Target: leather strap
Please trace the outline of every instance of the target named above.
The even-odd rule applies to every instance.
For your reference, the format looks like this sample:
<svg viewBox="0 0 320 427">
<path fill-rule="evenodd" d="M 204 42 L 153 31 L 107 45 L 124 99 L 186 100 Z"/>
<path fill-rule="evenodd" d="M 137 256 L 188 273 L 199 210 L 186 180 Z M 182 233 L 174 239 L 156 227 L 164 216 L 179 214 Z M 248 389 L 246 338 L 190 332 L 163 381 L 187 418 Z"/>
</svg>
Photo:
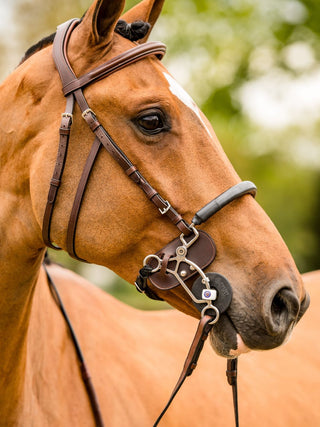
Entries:
<svg viewBox="0 0 320 427">
<path fill-rule="evenodd" d="M 57 157 L 52 178 L 50 182 L 50 186 L 47 199 L 47 202 L 44 215 L 42 232 L 44 241 L 47 247 L 58 250 L 62 249 L 52 243 L 50 237 L 50 229 L 53 211 L 59 188 L 60 188 L 61 180 L 66 161 L 70 133 L 73 117 L 72 115 L 74 106 L 74 98 L 71 94 L 67 99 L 66 111 L 62 115 L 61 123 L 59 131 L 59 143 Z"/>
<path fill-rule="evenodd" d="M 166 46 L 159 42 L 148 42 L 137 46 L 115 57 L 109 61 L 103 64 L 80 77 L 72 80 L 64 85 L 63 90 L 65 96 L 98 80 L 102 79 L 123 68 L 139 60 L 151 55 L 155 55 L 161 60 L 166 51 Z"/>
<path fill-rule="evenodd" d="M 68 315 L 62 302 L 61 298 L 53 280 L 50 275 L 46 267 L 45 263 L 43 263 L 43 267 L 45 271 L 47 277 L 48 285 L 53 297 L 61 312 L 66 322 L 76 353 L 79 363 L 81 374 L 89 399 L 95 421 L 96 427 L 104 427 L 104 424 L 100 408 L 98 401 L 88 368 L 86 363 L 76 335 Z"/>
<path fill-rule="evenodd" d="M 257 188 L 253 182 L 247 181 L 243 181 L 231 187 L 218 196 L 206 205 L 196 213 L 191 222 L 195 225 L 199 225 L 206 221 L 216 213 L 234 200 L 243 196 L 249 194 L 254 197 L 256 196 Z"/>
<path fill-rule="evenodd" d="M 211 323 L 213 319 L 211 315 L 204 315 L 199 322 L 197 330 L 186 359 L 181 373 L 168 402 L 152 427 L 157 427 L 170 405 L 183 384 L 186 378 L 192 374 L 197 365 L 198 360 L 206 340 L 213 326 Z M 233 402 L 235 418 L 235 423 L 236 427 L 239 427 L 238 401 L 237 394 L 237 367 L 238 359 L 227 359 L 227 369 L 226 373 L 228 382 L 232 387 L 233 393 Z"/>
<path fill-rule="evenodd" d="M 75 233 L 81 205 L 89 176 L 94 164 L 96 158 L 98 154 L 101 144 L 99 140 L 95 138 L 89 154 L 84 167 L 82 175 L 80 179 L 71 212 L 68 224 L 67 233 L 67 250 L 70 256 L 82 261 L 86 262 L 85 260 L 80 258 L 76 255 L 75 248 Z"/>
<path fill-rule="evenodd" d="M 60 249 L 51 242 L 50 235 L 50 228 L 54 206 L 60 185 L 67 154 L 67 149 L 72 121 L 73 104 L 75 98 L 81 110 L 83 117 L 99 142 L 119 164 L 128 176 L 139 186 L 158 209 L 162 215 L 166 215 L 177 227 L 182 234 L 189 235 L 191 231 L 187 223 L 177 211 L 152 187 L 117 145 L 99 121 L 94 113 L 89 107 L 82 91 L 83 87 L 135 62 L 150 55 L 155 55 L 161 59 L 165 52 L 165 45 L 158 42 L 149 42 L 135 47 L 119 55 L 96 68 L 78 79 L 73 72 L 67 57 L 67 49 L 68 41 L 73 30 L 79 23 L 79 19 L 72 19 L 58 27 L 53 46 L 53 57 L 61 79 L 64 92 L 67 97 L 67 108 L 62 119 L 70 118 L 68 124 L 61 125 L 60 138 L 57 161 L 53 174 L 43 221 L 43 237 L 47 246 L 56 249 Z M 75 235 L 79 212 L 90 173 L 99 150 L 93 155 L 92 151 L 84 168 L 75 198 L 68 227 L 67 238 L 67 250 L 72 257 L 78 258 L 75 251 Z M 93 147 L 98 147 L 98 141 Z"/>
<path fill-rule="evenodd" d="M 239 419 L 238 400 L 237 383 L 237 379 L 238 359 L 236 358 L 234 359 L 228 359 L 227 362 L 227 368 L 226 372 L 228 383 L 232 386 L 233 398 L 233 405 L 234 409 L 235 423 L 236 427 L 239 427 Z"/>
<path fill-rule="evenodd" d="M 174 398 L 178 392 L 187 377 L 191 375 L 196 367 L 197 363 L 205 342 L 213 325 L 209 323 L 214 319 L 208 315 L 204 315 L 199 322 L 197 330 L 186 359 L 182 371 L 174 389 L 168 402 L 163 410 L 155 422 L 153 427 L 157 426 L 168 409 Z"/>
<path fill-rule="evenodd" d="M 186 223 L 183 219 L 181 215 L 177 213 L 175 209 L 165 200 L 161 196 L 142 175 L 115 143 L 111 137 L 98 120 L 93 111 L 88 108 L 83 111 L 83 116 L 88 125 L 104 147 L 117 162 L 129 177 L 141 188 L 152 203 L 154 203 L 161 213 L 165 214 L 178 228 L 183 234 L 190 234 L 190 230 Z M 75 95 L 81 109 L 83 108 L 79 100 L 83 95 L 76 92 Z"/>
</svg>

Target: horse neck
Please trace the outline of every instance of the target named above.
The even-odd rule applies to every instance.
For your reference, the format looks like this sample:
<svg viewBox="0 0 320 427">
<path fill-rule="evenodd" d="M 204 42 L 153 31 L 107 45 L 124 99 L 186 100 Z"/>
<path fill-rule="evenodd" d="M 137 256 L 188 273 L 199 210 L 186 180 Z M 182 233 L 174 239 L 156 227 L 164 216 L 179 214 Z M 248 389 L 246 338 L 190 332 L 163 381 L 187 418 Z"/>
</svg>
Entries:
<svg viewBox="0 0 320 427">
<path fill-rule="evenodd" d="M 30 180 L 29 173 L 31 161 L 35 148 L 35 131 L 32 126 L 28 127 L 32 104 L 31 95 L 24 87 L 26 76 L 19 68 L 0 86 L 0 157 L 1 161 L 0 176 L 0 197 L 1 201 L 0 218 L 0 332 L 1 349 L 0 354 L 0 412 L 2 420 L 6 413 L 13 414 L 23 388 L 27 349 L 26 350 L 27 335 L 33 296 L 44 252 L 43 244 L 41 240 L 40 228 L 33 213 L 30 191 Z"/>
</svg>

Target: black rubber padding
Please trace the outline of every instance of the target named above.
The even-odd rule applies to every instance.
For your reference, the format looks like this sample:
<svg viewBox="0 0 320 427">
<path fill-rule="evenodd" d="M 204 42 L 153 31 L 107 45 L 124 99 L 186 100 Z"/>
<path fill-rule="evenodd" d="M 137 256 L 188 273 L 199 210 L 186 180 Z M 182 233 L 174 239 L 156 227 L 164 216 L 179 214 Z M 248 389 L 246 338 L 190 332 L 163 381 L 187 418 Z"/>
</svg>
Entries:
<svg viewBox="0 0 320 427">
<path fill-rule="evenodd" d="M 210 281 L 210 288 L 217 290 L 217 299 L 211 302 L 218 310 L 221 314 L 226 311 L 229 307 L 231 303 L 233 293 L 232 288 L 230 284 L 226 278 L 222 275 L 218 273 L 212 273 L 210 272 L 206 274 Z M 202 299 L 202 290 L 205 289 L 205 285 L 202 282 L 202 278 L 198 277 L 195 281 L 192 287 L 192 291 L 197 299 Z M 201 312 L 206 305 L 205 303 L 201 304 L 194 303 L 197 309 Z"/>
</svg>

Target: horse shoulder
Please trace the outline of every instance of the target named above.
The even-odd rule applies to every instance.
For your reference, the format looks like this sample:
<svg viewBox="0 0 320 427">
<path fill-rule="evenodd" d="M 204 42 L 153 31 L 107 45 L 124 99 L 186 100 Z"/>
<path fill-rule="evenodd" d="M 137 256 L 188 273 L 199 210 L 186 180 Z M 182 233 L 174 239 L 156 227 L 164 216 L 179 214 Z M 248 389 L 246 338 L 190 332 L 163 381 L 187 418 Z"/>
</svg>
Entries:
<svg viewBox="0 0 320 427">
<path fill-rule="evenodd" d="M 115 299 L 76 274 L 53 264 L 49 270 L 58 289 L 82 348 L 100 403 L 104 417 L 108 420 L 108 425 L 130 425 L 149 426 L 154 422 L 166 403 L 179 376 L 197 325 L 197 321 L 175 310 L 169 310 L 146 312 L 132 308 Z M 203 413 L 203 425 L 209 427 L 212 420 L 212 414 L 208 407 L 208 390 L 214 383 L 221 397 L 213 402 L 209 399 L 211 408 L 218 414 L 223 426 L 227 416 L 232 424 L 231 394 L 225 380 L 225 360 L 215 355 L 210 346 L 201 357 L 200 367 L 188 381 L 166 416 L 167 426 L 176 425 L 177 418 L 181 426 L 196 425 L 199 411 Z M 68 393 L 81 400 L 85 394 L 84 388 L 81 382 L 74 351 L 62 317 L 51 296 L 47 291 L 41 292 L 39 287 L 35 296 L 34 313 L 31 326 L 40 343 L 39 328 L 34 326 L 48 322 L 47 329 L 53 332 L 42 339 L 47 342 L 45 351 L 52 355 L 47 361 L 50 366 L 49 376 L 53 374 L 56 357 L 53 346 L 67 348 L 59 354 L 60 362 L 69 372 L 59 372 L 60 378 L 66 375 L 67 382 L 74 385 L 74 391 Z M 51 298 L 50 306 L 47 315 L 38 311 L 45 311 L 44 296 Z M 45 276 L 41 275 L 39 281 L 42 289 L 46 289 Z M 46 393 L 42 384 L 42 396 Z M 63 390 L 63 383 L 58 386 Z M 40 359 L 38 354 L 33 358 Z M 63 410 L 61 403 L 59 411 Z"/>
</svg>

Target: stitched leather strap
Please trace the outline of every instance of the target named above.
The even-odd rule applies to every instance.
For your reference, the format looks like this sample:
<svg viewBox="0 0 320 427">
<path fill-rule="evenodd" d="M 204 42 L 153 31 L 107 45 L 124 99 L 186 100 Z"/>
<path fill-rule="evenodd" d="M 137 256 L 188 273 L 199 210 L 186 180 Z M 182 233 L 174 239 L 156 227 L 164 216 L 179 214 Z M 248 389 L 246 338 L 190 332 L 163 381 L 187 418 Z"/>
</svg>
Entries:
<svg viewBox="0 0 320 427">
<path fill-rule="evenodd" d="M 53 46 L 53 57 L 61 79 L 64 92 L 67 97 L 67 108 L 64 114 L 60 132 L 60 138 L 57 161 L 54 170 L 43 220 L 43 238 L 47 246 L 56 249 L 60 249 L 51 242 L 50 235 L 50 228 L 54 206 L 60 185 L 67 154 L 67 150 L 72 120 L 74 98 L 81 109 L 83 117 L 99 142 L 119 164 L 128 176 L 139 186 L 158 209 L 162 215 L 166 215 L 177 227 L 179 231 L 186 235 L 190 234 L 190 228 L 179 213 L 152 187 L 117 145 L 98 120 L 96 116 L 90 109 L 82 91 L 83 87 L 107 76 L 147 56 L 154 55 L 161 59 L 166 49 L 162 43 L 156 42 L 149 42 L 135 47 L 115 57 L 79 78 L 75 76 L 67 57 L 67 49 L 68 41 L 73 30 L 80 21 L 77 19 L 72 19 L 58 27 Z M 84 169 L 76 194 L 69 222 L 67 236 L 67 249 L 70 255 L 78 259 L 75 250 L 75 235 L 78 218 L 87 182 L 98 152 L 98 149 L 94 156 L 91 151 Z M 98 141 L 93 146 L 97 148 Z"/>
<path fill-rule="evenodd" d="M 166 51 L 166 46 L 159 42 L 149 42 L 137 46 L 115 57 L 114 58 L 80 77 L 69 82 L 64 85 L 63 90 L 65 96 L 98 80 L 102 79 L 119 70 L 139 60 L 151 55 L 155 55 L 161 60 Z"/>
<path fill-rule="evenodd" d="M 94 133 L 104 147 L 109 153 L 118 163 L 126 173 L 144 192 L 152 203 L 174 223 L 182 233 L 189 234 L 190 230 L 180 214 L 177 213 L 174 208 L 173 209 L 150 184 L 142 175 L 131 162 L 122 151 L 115 143 L 111 137 L 100 123 L 94 113 L 89 109 L 85 109 L 83 112 L 83 116 L 90 128 Z M 77 101 L 79 101 L 83 96 L 83 94 L 76 92 L 75 94 Z M 79 103 L 81 110 L 82 108 L 83 99 Z"/>
<path fill-rule="evenodd" d="M 96 138 L 95 138 L 82 173 L 74 200 L 73 206 L 71 212 L 68 224 L 67 235 L 67 250 L 70 256 L 82 261 L 86 262 L 85 260 L 80 258 L 76 255 L 75 248 L 75 233 L 81 205 L 86 187 L 87 182 L 102 143 Z"/>
<path fill-rule="evenodd" d="M 100 408 L 97 397 L 86 362 L 83 355 L 81 348 L 73 327 L 60 296 L 56 286 L 47 269 L 45 263 L 43 263 L 43 267 L 45 271 L 49 287 L 53 297 L 59 308 L 66 322 L 75 350 L 78 359 L 81 375 L 88 395 L 94 418 L 96 427 L 104 427 L 104 424 Z"/>
<path fill-rule="evenodd" d="M 187 377 L 191 375 L 196 367 L 197 363 L 205 342 L 212 327 L 210 323 L 213 319 L 210 315 L 204 315 L 199 322 L 197 330 L 186 359 L 181 373 L 179 378 L 168 402 L 163 410 L 157 419 L 153 427 L 157 426 L 168 409 L 174 398 L 178 392 Z"/>
<path fill-rule="evenodd" d="M 74 106 L 74 98 L 71 94 L 67 99 L 66 111 L 62 115 L 61 123 L 59 131 L 59 141 L 58 152 L 53 174 L 50 184 L 44 216 L 43 223 L 42 232 L 44 243 L 49 247 L 58 250 L 62 249 L 52 243 L 50 237 L 50 229 L 53 211 L 59 188 L 60 188 L 61 180 L 66 161 L 69 140 L 72 121 L 72 114 Z"/>
<path fill-rule="evenodd" d="M 226 372 L 228 383 L 232 386 L 233 400 L 234 413 L 235 419 L 235 423 L 236 427 L 239 427 L 239 418 L 238 401 L 237 380 L 238 359 L 236 358 L 234 359 L 228 359 L 227 364 L 227 368 Z"/>
</svg>

